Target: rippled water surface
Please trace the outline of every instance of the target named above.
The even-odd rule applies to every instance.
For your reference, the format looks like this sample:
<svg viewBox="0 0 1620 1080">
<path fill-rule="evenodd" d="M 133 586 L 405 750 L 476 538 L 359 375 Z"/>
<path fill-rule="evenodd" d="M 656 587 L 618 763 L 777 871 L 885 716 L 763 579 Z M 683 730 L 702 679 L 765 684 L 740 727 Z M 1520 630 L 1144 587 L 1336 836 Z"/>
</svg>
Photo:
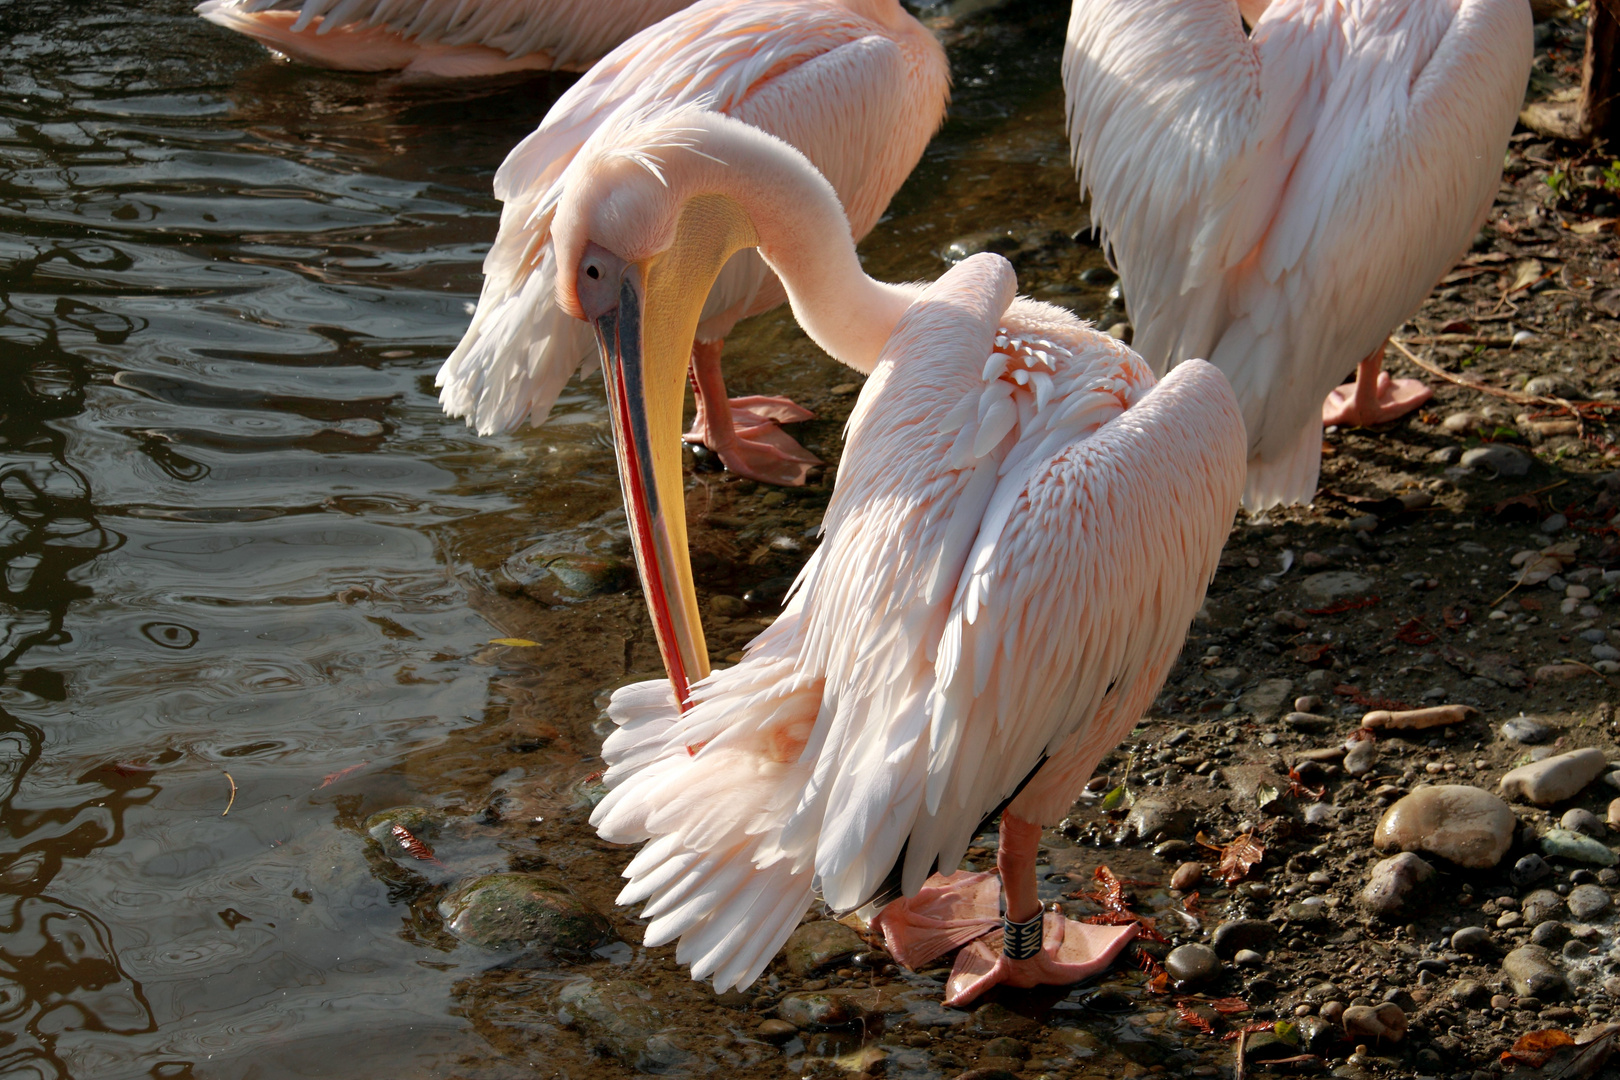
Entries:
<svg viewBox="0 0 1620 1080">
<path fill-rule="evenodd" d="M 462 332 L 497 215 L 489 180 L 507 149 L 532 128 L 566 80 L 420 88 L 287 66 L 191 15 L 188 0 L 0 0 L 0 864 L 0 1074 L 19 1077 L 447 1075 L 490 1052 L 458 984 L 489 961 L 426 926 L 397 880 L 369 865 L 355 824 L 365 813 L 418 799 L 474 808 L 525 768 L 480 757 L 478 731 L 509 720 L 514 697 L 539 692 L 583 711 L 603 682 L 655 658 L 647 640 L 612 646 L 601 665 L 558 668 L 486 644 L 497 632 L 474 605 L 525 551 L 622 552 L 614 475 L 595 383 L 573 388 L 546 430 L 483 440 L 438 413 L 431 375 Z M 1066 232 L 1083 221 L 1064 164 L 1056 60 L 1062 18 L 1043 4 L 1019 38 L 981 30 L 954 50 L 959 105 L 945 134 L 865 250 L 875 273 L 933 277 L 950 239 L 995 225 Z M 841 377 L 777 314 L 738 334 L 731 373 L 738 388 L 814 392 Z M 1095 315 L 1102 298 L 1074 294 L 1066 256 L 1035 255 L 1025 284 Z M 572 746 L 547 766 L 588 773 L 594 746 Z M 545 858 L 550 837 L 510 858 Z"/>
</svg>

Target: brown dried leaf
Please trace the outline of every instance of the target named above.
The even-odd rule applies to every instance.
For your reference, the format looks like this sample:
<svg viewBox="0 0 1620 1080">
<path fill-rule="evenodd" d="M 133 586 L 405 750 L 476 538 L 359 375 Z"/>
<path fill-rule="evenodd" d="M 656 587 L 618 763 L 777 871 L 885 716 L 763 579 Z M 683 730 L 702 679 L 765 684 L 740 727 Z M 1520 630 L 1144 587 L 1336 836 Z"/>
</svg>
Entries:
<svg viewBox="0 0 1620 1080">
<path fill-rule="evenodd" d="M 1521 1036 L 1503 1056 L 1504 1063 L 1510 1064 L 1517 1062 L 1538 1069 L 1547 1062 L 1560 1047 L 1574 1045 L 1574 1037 L 1559 1028 L 1526 1033 Z"/>
</svg>

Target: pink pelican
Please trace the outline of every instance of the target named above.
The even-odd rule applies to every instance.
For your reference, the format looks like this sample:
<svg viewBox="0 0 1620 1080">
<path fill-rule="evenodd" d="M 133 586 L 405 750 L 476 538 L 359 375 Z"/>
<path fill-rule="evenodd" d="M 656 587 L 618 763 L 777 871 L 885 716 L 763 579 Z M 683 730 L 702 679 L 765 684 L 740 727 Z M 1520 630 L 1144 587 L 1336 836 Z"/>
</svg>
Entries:
<svg viewBox="0 0 1620 1080">
<path fill-rule="evenodd" d="M 863 274 L 834 188 L 787 143 L 722 115 L 692 109 L 630 118 L 604 129 L 574 164 L 593 179 L 564 191 L 552 222 L 560 309 L 593 325 L 602 349 L 621 475 L 640 569 L 669 678 L 618 690 L 609 711 L 620 726 L 604 745 L 610 791 L 590 820 L 609 841 L 646 844 L 628 867 L 620 903 L 646 902 L 648 945 L 680 939 L 677 957 L 719 989 L 750 984 L 790 935 L 817 891 L 834 910 L 854 910 L 898 891 L 924 896 L 880 917 L 890 941 L 939 936 L 939 927 L 974 921 L 985 892 L 977 875 L 930 876 L 957 866 L 976 832 L 1001 812 L 998 864 L 1006 898 L 1002 955 L 983 947 L 958 963 L 948 1000 L 966 1002 L 993 985 L 1067 984 L 1102 969 L 1133 935 L 1135 928 L 1087 926 L 1041 912 L 1034 870 L 1040 827 L 1066 813 L 1101 755 L 1130 729 L 1162 683 L 1213 572 L 1241 493 L 1245 446 L 1241 415 L 1224 377 L 1208 363 L 1187 362 L 1158 384 L 1135 353 L 1058 308 L 1016 297 L 1013 271 L 998 255 L 973 256 L 929 287 L 883 284 Z M 688 347 L 715 275 L 741 249 L 756 248 L 784 286 L 797 321 L 828 354 L 871 375 L 853 415 L 824 537 L 783 612 L 733 668 L 709 673 L 687 555 L 678 436 Z"/>
<path fill-rule="evenodd" d="M 471 326 L 438 375 L 443 407 L 484 434 L 544 420 L 569 376 L 596 358 L 589 328 L 558 308 L 552 221 L 560 198 L 575 187 L 598 182 L 576 162 L 595 134 L 616 115 L 697 102 L 784 139 L 805 153 L 832 183 L 848 217 L 843 230 L 858 239 L 868 233 L 918 159 L 943 117 L 950 82 L 943 50 L 931 34 L 894 0 L 706 0 L 644 31 L 617 48 L 559 99 L 538 129 L 515 148 L 496 175 L 495 194 L 505 203 L 499 233 L 485 261 L 485 283 Z M 728 401 L 720 368 L 723 338 L 740 319 L 769 310 L 785 299 L 780 284 L 756 252 L 739 251 L 715 281 L 689 349 L 698 416 L 688 440 L 704 442 L 735 473 L 772 483 L 801 484 L 817 460 L 777 426 L 777 421 L 806 420 L 811 414 L 782 398 L 756 397 Z"/>
<path fill-rule="evenodd" d="M 205 19 L 250 37 L 276 52 L 312 66 L 357 71 L 402 71 L 406 76 L 433 79 L 487 76 L 530 70 L 584 71 L 608 51 L 638 31 L 688 5 L 692 0 L 205 0 L 194 10 Z"/>
<path fill-rule="evenodd" d="M 1244 35 L 1238 0 L 1074 0 L 1063 62 L 1070 140 L 1092 214 L 1116 265 L 1135 328 L 1134 346 L 1159 373 L 1186 356 L 1205 357 L 1226 373 L 1243 406 L 1251 448 L 1244 504 L 1252 510 L 1313 498 L 1319 472 L 1323 424 L 1380 424 L 1420 406 L 1432 392 L 1415 380 L 1391 380 L 1381 369 L 1385 341 L 1467 249 L 1492 205 L 1532 59 L 1532 16 L 1521 0 L 1245 0 L 1242 13 L 1254 20 L 1253 36 Z M 1354 368 L 1355 388 L 1333 389 Z"/>
</svg>

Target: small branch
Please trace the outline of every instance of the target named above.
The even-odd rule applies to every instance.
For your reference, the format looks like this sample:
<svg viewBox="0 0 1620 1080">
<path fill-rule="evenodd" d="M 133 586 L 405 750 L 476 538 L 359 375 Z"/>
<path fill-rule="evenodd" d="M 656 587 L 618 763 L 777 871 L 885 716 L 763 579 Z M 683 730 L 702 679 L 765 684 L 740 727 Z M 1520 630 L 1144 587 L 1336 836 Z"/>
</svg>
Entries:
<svg viewBox="0 0 1620 1080">
<path fill-rule="evenodd" d="M 1247 1074 L 1245 1055 L 1248 1030 L 1241 1030 L 1237 1041 L 1233 1080 L 1246 1080 Z"/>
<path fill-rule="evenodd" d="M 222 817 L 228 815 L 229 811 L 232 807 L 237 793 L 237 786 L 229 771 L 224 773 L 230 784 L 230 793 L 227 806 L 222 813 Z"/>
</svg>

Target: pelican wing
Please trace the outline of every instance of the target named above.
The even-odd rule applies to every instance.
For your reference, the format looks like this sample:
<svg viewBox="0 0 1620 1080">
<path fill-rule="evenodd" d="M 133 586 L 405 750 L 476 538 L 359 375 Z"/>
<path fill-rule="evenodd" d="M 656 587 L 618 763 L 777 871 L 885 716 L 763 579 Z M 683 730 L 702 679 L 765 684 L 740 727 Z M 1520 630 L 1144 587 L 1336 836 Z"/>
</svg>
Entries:
<svg viewBox="0 0 1620 1080">
<path fill-rule="evenodd" d="M 1378 12 L 1388 22 L 1355 28 L 1372 39 L 1408 42 L 1410 67 L 1394 70 L 1374 42 L 1350 42 L 1332 28 L 1315 28 L 1314 51 L 1339 67 L 1315 108 L 1309 139 L 1289 163 L 1291 173 L 1264 234 L 1245 258 L 1255 262 L 1221 284 L 1194 291 L 1189 308 L 1221 311 L 1219 341 L 1181 337 L 1181 356 L 1205 356 L 1229 375 L 1250 425 L 1251 453 L 1263 459 L 1286 459 L 1303 429 L 1315 445 L 1323 397 L 1419 307 L 1424 297 L 1467 249 L 1495 200 L 1506 146 L 1520 108 L 1532 54 L 1531 15 L 1519 0 L 1463 0 L 1453 17 L 1450 4 L 1391 5 Z M 1308 44 L 1270 41 L 1267 12 L 1256 32 L 1264 65 Z"/>
<path fill-rule="evenodd" d="M 557 309 L 549 223 L 569 179 L 568 168 L 588 140 L 628 129 L 614 118 L 695 103 L 736 117 L 799 146 L 828 176 L 843 198 L 880 178 L 903 119 L 905 60 L 893 43 L 872 33 L 874 24 L 836 5 L 797 0 L 739 5 L 718 1 L 696 5 L 630 39 L 604 59 L 559 99 L 539 128 L 514 149 L 496 174 L 495 195 L 504 202 L 500 230 L 484 263 L 485 284 L 470 327 L 438 375 L 442 404 L 451 415 L 465 416 L 481 434 L 544 421 L 567 379 L 595 356 L 589 328 Z M 704 319 L 761 309 L 761 290 L 778 288 L 757 253 L 741 252 L 726 266 L 704 309 Z M 861 229 L 864 234 L 916 158 L 911 155 Z M 891 137 L 886 146 L 867 136 L 884 124 Z M 877 160 L 862 160 L 854 148 L 876 151 Z"/>
<path fill-rule="evenodd" d="M 514 57 L 545 53 L 559 69 L 581 70 L 634 33 L 685 7 L 691 0 L 207 0 L 197 9 L 204 17 L 230 26 L 233 18 L 267 12 L 297 12 L 289 32 L 301 34 L 313 25 L 318 35 L 343 27 L 379 28 L 425 45 L 484 46 Z"/>
<path fill-rule="evenodd" d="M 1249 492 L 1258 505 L 1309 498 L 1314 488 L 1321 399 L 1411 311 L 1468 245 L 1491 204 L 1531 58 L 1531 21 L 1520 0 L 1344 5 L 1275 0 L 1246 38 L 1233 0 L 1076 0 L 1063 60 L 1071 140 L 1093 213 L 1122 279 L 1142 356 L 1160 373 L 1187 357 L 1206 357 L 1227 374 L 1242 405 L 1255 461 L 1279 470 Z"/>
</svg>

